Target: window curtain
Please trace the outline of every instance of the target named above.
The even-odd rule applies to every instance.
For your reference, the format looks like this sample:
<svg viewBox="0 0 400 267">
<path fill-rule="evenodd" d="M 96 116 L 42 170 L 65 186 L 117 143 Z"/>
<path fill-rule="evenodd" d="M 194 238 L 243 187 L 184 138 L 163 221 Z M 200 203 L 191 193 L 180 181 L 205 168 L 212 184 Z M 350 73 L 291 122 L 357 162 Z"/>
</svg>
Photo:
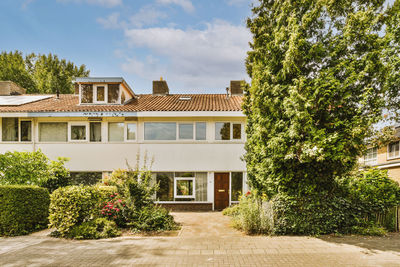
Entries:
<svg viewBox="0 0 400 267">
<path fill-rule="evenodd" d="M 2 140 L 5 141 L 18 141 L 18 118 L 2 118 Z"/>
<path fill-rule="evenodd" d="M 99 122 L 91 122 L 90 125 L 90 141 L 93 142 L 101 142 L 101 123 Z"/>
<path fill-rule="evenodd" d="M 199 173 L 195 173 L 195 181 L 196 185 L 195 200 L 198 201 L 207 201 L 207 184 L 208 186 L 207 179 L 207 173 L 205 172 L 197 172 Z"/>
<path fill-rule="evenodd" d="M 39 141 L 47 141 L 62 142 L 66 142 L 67 140 L 67 130 L 68 126 L 66 122 L 65 123 L 53 122 L 42 122 L 44 123 L 39 123 Z"/>
<path fill-rule="evenodd" d="M 124 141 L 124 123 L 109 123 L 108 126 L 108 140 L 111 141 Z"/>
</svg>

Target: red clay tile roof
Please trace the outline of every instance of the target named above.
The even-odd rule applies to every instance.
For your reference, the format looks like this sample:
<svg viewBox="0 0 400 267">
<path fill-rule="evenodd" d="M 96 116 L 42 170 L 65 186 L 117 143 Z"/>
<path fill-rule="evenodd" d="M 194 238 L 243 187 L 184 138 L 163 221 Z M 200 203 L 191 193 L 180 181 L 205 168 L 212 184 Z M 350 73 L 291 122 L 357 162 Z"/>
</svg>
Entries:
<svg viewBox="0 0 400 267">
<path fill-rule="evenodd" d="M 148 111 L 241 111 L 242 97 L 237 95 L 227 98 L 225 94 L 178 94 L 163 96 L 156 96 L 149 94 L 144 94 L 124 105 L 79 105 L 79 99 L 77 95 L 60 95 L 59 100 L 54 96 L 51 98 L 17 106 L 0 106 L 0 112 L 106 112 L 123 111 L 127 112 Z M 179 97 L 190 97 L 192 100 L 180 100 Z"/>
</svg>

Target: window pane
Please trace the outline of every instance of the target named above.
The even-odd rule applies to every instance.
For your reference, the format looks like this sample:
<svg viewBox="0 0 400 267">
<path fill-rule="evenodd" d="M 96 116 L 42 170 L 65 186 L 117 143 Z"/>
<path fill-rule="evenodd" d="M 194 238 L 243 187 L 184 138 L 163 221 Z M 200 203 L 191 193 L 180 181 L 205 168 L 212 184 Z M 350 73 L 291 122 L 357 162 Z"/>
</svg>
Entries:
<svg viewBox="0 0 400 267">
<path fill-rule="evenodd" d="M 101 142 L 101 122 L 90 122 L 90 141 L 93 142 Z"/>
<path fill-rule="evenodd" d="M 215 124 L 215 139 L 218 140 L 230 140 L 230 123 L 223 123 L 219 122 Z"/>
<path fill-rule="evenodd" d="M 18 118 L 2 118 L 2 140 L 5 141 L 18 141 Z"/>
<path fill-rule="evenodd" d="M 81 87 L 81 103 L 93 103 L 93 85 L 89 84 L 82 84 Z"/>
<path fill-rule="evenodd" d="M 206 123 L 204 122 L 200 122 L 196 123 L 196 140 L 206 140 Z"/>
<path fill-rule="evenodd" d="M 193 196 L 193 181 L 192 179 L 188 180 L 190 179 L 186 180 L 177 180 L 176 183 L 176 195 L 179 196 L 185 196 L 189 197 Z"/>
<path fill-rule="evenodd" d="M 391 143 L 389 146 L 389 157 L 395 157 L 399 155 L 399 142 L 395 142 L 397 143 Z"/>
<path fill-rule="evenodd" d="M 136 140 L 136 123 L 130 123 L 128 124 L 127 125 L 127 140 Z"/>
<path fill-rule="evenodd" d="M 193 139 L 193 124 L 179 124 L 179 139 Z"/>
<path fill-rule="evenodd" d="M 195 190 L 196 191 L 195 196 L 195 200 L 198 201 L 207 201 L 207 173 L 205 172 L 199 172 L 201 173 L 196 173 L 195 181 L 196 185 Z"/>
<path fill-rule="evenodd" d="M 108 84 L 108 103 L 118 103 L 119 91 L 119 84 Z"/>
<path fill-rule="evenodd" d="M 195 177 L 194 173 L 192 172 L 176 172 L 175 175 L 175 177 L 191 177 L 191 178 Z"/>
<path fill-rule="evenodd" d="M 173 201 L 174 199 L 173 189 L 174 177 L 173 173 L 157 173 L 156 176 L 156 181 L 159 185 L 159 188 L 156 194 L 156 196 L 157 200 L 164 201 Z"/>
<path fill-rule="evenodd" d="M 86 126 L 82 125 L 72 125 L 71 128 L 71 140 L 86 140 Z"/>
<path fill-rule="evenodd" d="M 105 101 L 105 87 L 103 86 L 98 86 L 97 89 L 97 101 L 101 102 Z"/>
<path fill-rule="evenodd" d="M 108 126 L 108 140 L 111 141 L 124 141 L 124 123 L 109 123 Z"/>
<path fill-rule="evenodd" d="M 145 140 L 176 140 L 176 123 L 150 123 L 150 122 L 144 124 L 145 128 L 144 130 Z"/>
<path fill-rule="evenodd" d="M 42 122 L 44 123 L 39 123 L 39 141 L 47 141 L 62 142 L 66 142 L 67 140 L 67 132 L 68 126 L 66 122 L 61 123 L 57 122 Z"/>
<path fill-rule="evenodd" d="M 233 124 L 233 139 L 241 139 L 241 124 Z"/>
<path fill-rule="evenodd" d="M 242 195 L 243 177 L 243 173 L 241 172 L 232 172 L 231 175 L 231 200 L 234 201 L 239 201 L 240 196 Z"/>
<path fill-rule="evenodd" d="M 32 125 L 31 127 L 32 122 L 30 121 L 21 121 L 21 141 L 32 141 L 31 132 L 32 134 Z"/>
</svg>

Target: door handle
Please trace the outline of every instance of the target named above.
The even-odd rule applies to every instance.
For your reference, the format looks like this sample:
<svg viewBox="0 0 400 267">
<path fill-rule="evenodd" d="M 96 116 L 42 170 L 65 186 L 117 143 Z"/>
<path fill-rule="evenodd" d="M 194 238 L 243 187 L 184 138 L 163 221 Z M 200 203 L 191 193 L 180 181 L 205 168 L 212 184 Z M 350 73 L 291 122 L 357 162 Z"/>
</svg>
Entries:
<svg viewBox="0 0 400 267">
<path fill-rule="evenodd" d="M 219 189 L 218 192 L 225 192 L 225 189 Z"/>
</svg>

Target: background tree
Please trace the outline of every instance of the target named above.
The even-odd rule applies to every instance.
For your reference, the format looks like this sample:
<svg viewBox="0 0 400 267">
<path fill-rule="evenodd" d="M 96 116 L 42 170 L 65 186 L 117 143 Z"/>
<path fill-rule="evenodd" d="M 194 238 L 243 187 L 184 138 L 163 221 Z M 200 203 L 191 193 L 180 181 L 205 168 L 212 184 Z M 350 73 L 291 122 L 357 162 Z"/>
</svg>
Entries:
<svg viewBox="0 0 400 267">
<path fill-rule="evenodd" d="M 0 55 L 0 80 L 10 80 L 18 84 L 27 90 L 27 93 L 55 94 L 58 88 L 61 94 L 62 93 L 66 94 L 74 92 L 72 81 L 73 77 L 87 77 L 89 74 L 89 70 L 86 70 L 86 66 L 84 65 L 77 66 L 73 63 L 64 59 L 59 59 L 57 55 L 48 54 L 48 55 L 35 54 L 33 53 L 25 56 L 25 59 L 20 51 L 10 52 L 11 53 L 3 52 Z"/>
<path fill-rule="evenodd" d="M 387 108 L 398 108 L 399 87 L 398 76 L 399 68 L 395 68 L 392 63 L 398 61 L 397 41 L 394 36 L 398 31 L 398 24 L 394 21 L 396 12 L 387 8 L 384 0 L 339 0 L 335 1 L 315 0 L 294 1 L 290 0 L 275 1 L 271 0 L 260 0 L 258 5 L 252 8 L 253 16 L 246 22 L 254 38 L 246 62 L 248 73 L 252 80 L 251 86 L 247 88 L 244 103 L 244 111 L 248 118 L 247 125 L 246 161 L 250 183 L 256 188 L 263 190 L 271 196 L 279 192 L 301 195 L 317 191 L 330 191 L 335 188 L 334 181 L 335 177 L 344 175 L 354 169 L 358 158 L 364 151 L 366 138 L 372 134 L 371 126 L 382 119 L 382 112 Z M 397 0 L 395 6 L 399 5 Z"/>
</svg>

